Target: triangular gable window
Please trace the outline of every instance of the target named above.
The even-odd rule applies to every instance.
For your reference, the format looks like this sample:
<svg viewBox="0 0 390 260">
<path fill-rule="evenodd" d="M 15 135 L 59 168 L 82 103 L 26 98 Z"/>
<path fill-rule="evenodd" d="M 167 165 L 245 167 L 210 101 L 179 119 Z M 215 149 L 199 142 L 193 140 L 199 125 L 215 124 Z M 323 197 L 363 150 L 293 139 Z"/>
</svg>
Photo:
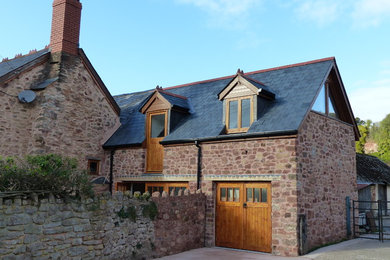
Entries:
<svg viewBox="0 0 390 260">
<path fill-rule="evenodd" d="M 328 84 L 325 84 L 325 85 L 321 87 L 320 93 L 319 93 L 315 102 L 312 107 L 312 110 L 335 118 L 339 118 L 338 115 L 337 111 L 335 108 L 333 100 L 334 100 L 333 96 L 331 92 Z"/>
<path fill-rule="evenodd" d="M 321 87 L 321 90 L 312 108 L 312 110 L 325 114 L 326 113 L 325 102 L 326 101 L 325 94 L 325 86 Z"/>
</svg>

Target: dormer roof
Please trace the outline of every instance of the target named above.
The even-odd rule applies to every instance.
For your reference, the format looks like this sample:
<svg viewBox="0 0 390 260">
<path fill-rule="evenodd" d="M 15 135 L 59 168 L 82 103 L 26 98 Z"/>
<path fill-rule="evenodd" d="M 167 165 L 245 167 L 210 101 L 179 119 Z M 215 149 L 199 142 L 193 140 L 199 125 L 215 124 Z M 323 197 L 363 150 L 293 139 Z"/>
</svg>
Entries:
<svg viewBox="0 0 390 260">
<path fill-rule="evenodd" d="M 261 82 L 244 75 L 242 71 L 238 69 L 238 71 L 236 75 L 218 95 L 218 100 L 222 100 L 236 87 L 242 85 L 244 85 L 247 93 L 249 94 L 251 92 L 252 95 L 258 95 L 265 98 L 272 100 L 275 99 L 275 94 L 271 92 L 267 86 L 263 83 Z"/>
<path fill-rule="evenodd" d="M 152 108 L 152 106 L 155 102 L 159 102 L 161 103 L 159 107 L 164 107 L 162 108 L 169 109 L 182 110 L 183 112 L 187 112 L 190 110 L 190 106 L 187 98 L 183 96 L 165 91 L 161 88 L 162 87 L 157 86 L 155 91 L 148 96 L 144 101 L 142 101 L 139 111 L 144 114 L 147 111 Z"/>
</svg>

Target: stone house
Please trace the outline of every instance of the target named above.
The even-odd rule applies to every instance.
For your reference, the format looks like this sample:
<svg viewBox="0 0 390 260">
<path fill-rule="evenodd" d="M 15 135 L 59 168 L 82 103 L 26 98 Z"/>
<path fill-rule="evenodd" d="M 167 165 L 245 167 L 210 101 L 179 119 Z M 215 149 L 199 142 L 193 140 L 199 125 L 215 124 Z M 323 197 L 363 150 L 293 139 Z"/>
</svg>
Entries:
<svg viewBox="0 0 390 260">
<path fill-rule="evenodd" d="M 113 170 L 116 190 L 122 190 L 177 193 L 181 189 L 195 190 L 200 188 L 208 194 L 206 233 L 206 244 L 267 252 L 279 255 L 297 255 L 317 246 L 346 238 L 346 220 L 345 197 L 357 199 L 355 151 L 355 141 L 359 135 L 334 57 L 297 64 L 245 73 L 239 70 L 235 75 L 177 86 L 121 95 L 115 98 L 121 109 L 121 126 L 104 145 L 105 149 L 114 151 Z"/>
<path fill-rule="evenodd" d="M 108 171 L 109 161 L 109 151 L 103 150 L 102 145 L 120 125 L 119 115 L 120 109 L 85 54 L 83 50 L 79 48 L 79 38 L 81 11 L 81 3 L 76 0 L 54 0 L 53 5 L 53 16 L 50 41 L 50 47 L 39 51 L 33 51 L 26 55 L 3 60 L 0 64 L 0 156 L 21 156 L 29 154 L 56 153 L 78 158 L 81 168 L 88 169 L 93 176 L 105 175 Z"/>
<path fill-rule="evenodd" d="M 81 4 L 78 0 L 54 0 L 52 29 L 50 47 L 37 52 L 0 63 L 0 155 L 19 155 L 41 153 L 60 153 L 78 158 L 82 166 L 94 176 L 107 176 L 114 190 L 121 190 L 178 193 L 187 188 L 191 191 L 201 189 L 207 196 L 205 234 L 206 246 L 219 246 L 269 252 L 276 255 L 295 256 L 317 246 L 346 238 L 346 220 L 345 197 L 357 199 L 356 176 L 355 140 L 360 136 L 334 57 L 245 73 L 239 69 L 234 75 L 166 88 L 160 88 L 112 97 L 82 50 L 78 47 Z M 37 96 L 31 103 L 24 95 Z M 19 101 L 16 96 L 22 92 Z"/>
</svg>

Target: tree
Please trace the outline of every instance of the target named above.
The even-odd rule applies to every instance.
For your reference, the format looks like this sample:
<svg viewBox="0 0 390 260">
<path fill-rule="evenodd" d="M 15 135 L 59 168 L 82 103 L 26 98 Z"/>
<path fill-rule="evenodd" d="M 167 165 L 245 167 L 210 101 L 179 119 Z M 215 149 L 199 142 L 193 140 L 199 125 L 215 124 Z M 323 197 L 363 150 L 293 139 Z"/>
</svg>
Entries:
<svg viewBox="0 0 390 260">
<path fill-rule="evenodd" d="M 379 158 L 386 162 L 386 163 L 390 163 L 390 114 L 389 114 L 380 122 L 379 126 L 378 137 L 379 137 L 378 144 L 378 152 Z"/>
<path fill-rule="evenodd" d="M 361 137 L 358 139 L 360 140 L 355 142 L 356 152 L 359 153 L 365 153 L 364 147 L 365 149 L 365 144 L 366 144 L 369 131 L 368 127 L 365 125 L 358 125 L 358 127 L 360 134 Z"/>
</svg>

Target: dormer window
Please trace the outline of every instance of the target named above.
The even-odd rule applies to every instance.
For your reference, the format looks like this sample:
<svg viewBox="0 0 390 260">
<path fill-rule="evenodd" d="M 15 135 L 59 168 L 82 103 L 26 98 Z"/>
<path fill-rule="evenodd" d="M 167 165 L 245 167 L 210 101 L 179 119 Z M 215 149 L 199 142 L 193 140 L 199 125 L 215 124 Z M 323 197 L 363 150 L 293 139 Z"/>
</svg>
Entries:
<svg viewBox="0 0 390 260">
<path fill-rule="evenodd" d="M 164 151 L 163 147 L 160 143 L 176 126 L 176 124 L 190 111 L 190 106 L 187 98 L 176 94 L 165 91 L 160 87 L 157 87 L 155 91 L 146 99 L 140 109 L 140 112 L 146 115 L 145 121 L 146 153 L 146 166 L 145 171 L 148 173 L 162 173 L 163 169 L 163 165 Z"/>
<path fill-rule="evenodd" d="M 257 108 L 258 102 L 262 101 L 257 97 L 261 97 L 272 101 L 276 96 L 271 92 L 270 92 L 264 84 L 254 79 L 245 76 L 242 71 L 238 70 L 237 74 L 229 83 L 218 95 L 219 100 L 223 101 L 224 107 L 224 123 L 226 126 L 226 133 L 238 133 L 247 132 L 253 122 L 257 120 L 257 115 L 258 113 Z"/>
<path fill-rule="evenodd" d="M 226 125 L 228 133 L 241 132 L 246 132 L 249 128 L 254 119 L 253 112 L 253 96 L 227 99 L 226 100 Z"/>
</svg>

